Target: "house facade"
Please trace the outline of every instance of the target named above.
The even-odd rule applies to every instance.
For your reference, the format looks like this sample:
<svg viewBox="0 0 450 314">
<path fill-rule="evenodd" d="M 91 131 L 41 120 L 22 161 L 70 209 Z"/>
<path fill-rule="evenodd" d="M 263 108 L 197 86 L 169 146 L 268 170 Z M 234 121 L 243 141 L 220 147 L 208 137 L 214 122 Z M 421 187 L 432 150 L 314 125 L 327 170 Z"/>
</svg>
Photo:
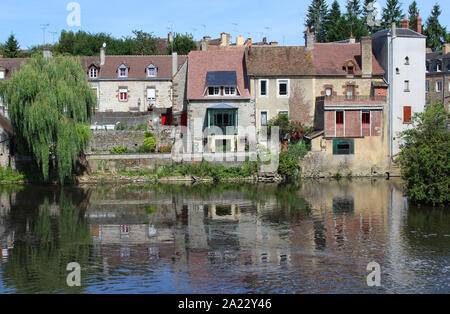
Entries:
<svg viewBox="0 0 450 314">
<path fill-rule="evenodd" d="M 256 47 L 250 46 L 246 51 L 246 55 L 250 89 L 252 101 L 255 107 L 256 127 L 257 131 L 260 131 L 262 126 L 280 114 L 287 114 L 293 119 L 311 126 L 314 124 L 314 77 L 315 71 L 312 51 L 308 51 L 305 47 Z"/>
<path fill-rule="evenodd" d="M 438 102 L 446 104 L 445 105 L 448 112 L 450 105 L 450 83 L 449 79 L 450 69 L 450 43 L 446 43 L 443 47 L 442 51 L 432 52 L 427 52 L 426 57 L 426 104 L 433 104 Z"/>
<path fill-rule="evenodd" d="M 22 64 L 28 60 L 27 58 L 4 58 L 0 57 L 0 81 L 5 80 L 6 80 L 11 77 L 11 76 L 14 72 L 20 70 L 21 64 Z M 6 117 L 8 117 L 8 111 L 7 106 L 4 102 L 3 98 L 0 95 L 0 114 Z"/>
<path fill-rule="evenodd" d="M 244 151 L 248 138 L 245 129 L 255 124 L 254 110 L 251 102 L 245 63 L 245 55 L 243 50 L 218 50 L 216 51 L 193 51 L 188 55 L 187 112 L 188 135 L 193 152 L 211 152 L 236 151 Z"/>
<path fill-rule="evenodd" d="M 385 79 L 389 85 L 388 104 L 388 132 L 387 137 L 389 140 L 388 153 L 391 158 L 398 154 L 400 151 L 401 142 L 400 133 L 411 126 L 411 117 L 416 113 L 423 112 L 425 107 L 426 89 L 426 36 L 422 35 L 421 18 L 418 15 L 418 22 L 416 27 L 416 31 L 410 30 L 407 20 L 405 19 L 401 28 L 397 28 L 395 24 L 391 28 L 376 33 L 371 36 L 373 43 L 373 51 L 377 59 L 385 72 Z"/>
</svg>

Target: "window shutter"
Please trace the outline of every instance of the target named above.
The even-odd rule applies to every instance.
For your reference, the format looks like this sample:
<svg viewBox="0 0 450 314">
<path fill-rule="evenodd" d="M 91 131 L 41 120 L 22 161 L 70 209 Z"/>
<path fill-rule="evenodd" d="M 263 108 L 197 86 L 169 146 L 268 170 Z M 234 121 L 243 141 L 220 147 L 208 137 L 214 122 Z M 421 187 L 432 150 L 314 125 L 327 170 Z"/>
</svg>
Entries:
<svg viewBox="0 0 450 314">
<path fill-rule="evenodd" d="M 404 106 L 404 111 L 403 113 L 404 117 L 403 121 L 404 123 L 408 123 L 411 122 L 411 107 L 409 106 Z"/>
</svg>

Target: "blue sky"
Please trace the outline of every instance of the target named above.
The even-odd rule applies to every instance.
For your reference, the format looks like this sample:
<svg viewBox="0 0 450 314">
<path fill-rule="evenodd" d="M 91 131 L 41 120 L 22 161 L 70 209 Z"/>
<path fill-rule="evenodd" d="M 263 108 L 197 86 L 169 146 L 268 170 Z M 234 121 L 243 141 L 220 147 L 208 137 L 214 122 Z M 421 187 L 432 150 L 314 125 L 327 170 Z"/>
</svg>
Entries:
<svg viewBox="0 0 450 314">
<path fill-rule="evenodd" d="M 59 32 L 63 29 L 77 31 L 81 29 L 90 32 L 104 32 L 109 33 L 116 37 L 131 35 L 131 31 L 135 29 L 151 32 L 158 37 L 167 37 L 169 23 L 174 23 L 174 32 L 193 33 L 198 40 L 206 34 L 218 39 L 220 32 L 229 32 L 233 37 L 240 35 L 258 40 L 265 36 L 272 40 L 277 40 L 280 44 L 291 45 L 303 45 L 302 33 L 304 29 L 304 20 L 310 0 L 200 0 L 173 0 L 169 1 L 151 0 L 77 0 L 81 8 L 81 27 L 69 27 L 65 22 L 70 12 L 66 10 L 67 4 L 73 0 L 42 0 L 38 1 L 22 0 L 9 1 L 3 0 L 0 24 L 0 42 L 4 42 L 11 33 L 15 34 L 23 49 L 43 43 L 43 32 L 40 24 L 50 24 L 46 32 L 46 43 L 53 42 L 54 35 L 50 32 Z M 450 18 L 450 0 L 440 0 L 442 13 L 440 21 L 450 30 L 448 22 Z M 424 24 L 429 15 L 435 2 L 419 0 L 418 4 Z M 403 11 L 407 12 L 408 7 L 412 0 L 401 0 Z M 346 0 L 340 0 L 341 8 L 345 7 Z M 379 4 L 384 5 L 385 0 L 378 0 Z M 328 0 L 329 5 L 333 0 Z"/>
</svg>

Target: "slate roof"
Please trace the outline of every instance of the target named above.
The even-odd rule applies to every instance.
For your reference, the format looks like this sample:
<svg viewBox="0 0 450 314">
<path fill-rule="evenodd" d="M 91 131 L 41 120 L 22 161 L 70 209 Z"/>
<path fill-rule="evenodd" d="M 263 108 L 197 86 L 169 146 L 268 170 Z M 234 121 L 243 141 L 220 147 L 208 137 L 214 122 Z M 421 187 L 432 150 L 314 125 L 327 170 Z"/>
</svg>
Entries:
<svg viewBox="0 0 450 314">
<path fill-rule="evenodd" d="M 14 132 L 10 120 L 2 115 L 0 115 L 0 127 L 4 129 L 10 136 L 14 135 Z"/>
<path fill-rule="evenodd" d="M 231 99 L 249 99 L 250 95 L 247 78 L 246 77 L 246 71 L 244 51 L 238 50 L 216 50 L 212 51 L 191 51 L 188 57 L 189 66 L 188 69 L 188 99 L 204 99 L 211 100 L 228 98 Z M 236 72 L 237 85 L 240 95 L 227 97 L 205 97 L 204 92 L 207 86 L 207 73 L 215 71 L 232 71 Z"/>
<path fill-rule="evenodd" d="M 362 75 L 361 64 L 361 50 L 360 43 L 350 44 L 352 43 L 314 43 L 314 57 L 315 71 L 317 75 L 347 75 L 347 74 L 344 68 L 345 63 L 351 60 L 356 66 L 354 73 L 355 76 Z M 373 54 L 372 59 L 373 75 L 383 75 L 384 71 Z"/>
<path fill-rule="evenodd" d="M 276 46 L 272 47 L 252 47 L 247 50 L 247 60 L 248 74 L 252 76 L 291 75 L 314 75 L 315 73 L 313 53 L 306 51 L 306 47 L 300 46 L 295 47 L 281 46 Z"/>
<path fill-rule="evenodd" d="M 399 37 L 410 37 L 421 38 L 425 38 L 427 37 L 410 29 L 402 28 L 398 27 L 396 30 L 396 36 Z M 380 31 L 376 33 L 371 36 L 372 39 L 376 39 L 382 37 L 388 36 L 389 33 L 389 36 L 392 30 L 390 29 L 386 29 Z"/>
<path fill-rule="evenodd" d="M 207 72 L 207 86 L 237 86 L 237 82 L 236 71 L 209 71 L 211 72 Z"/>
<path fill-rule="evenodd" d="M 172 55 L 156 55 L 148 56 L 106 56 L 105 65 L 101 67 L 100 75 L 99 79 L 118 79 L 123 80 L 144 79 L 148 79 L 146 70 L 149 65 L 152 64 L 157 68 L 157 79 L 172 79 Z M 128 67 L 128 78 L 118 78 L 118 68 L 123 64 Z M 186 56 L 178 56 L 178 66 L 182 65 L 186 60 Z"/>
</svg>

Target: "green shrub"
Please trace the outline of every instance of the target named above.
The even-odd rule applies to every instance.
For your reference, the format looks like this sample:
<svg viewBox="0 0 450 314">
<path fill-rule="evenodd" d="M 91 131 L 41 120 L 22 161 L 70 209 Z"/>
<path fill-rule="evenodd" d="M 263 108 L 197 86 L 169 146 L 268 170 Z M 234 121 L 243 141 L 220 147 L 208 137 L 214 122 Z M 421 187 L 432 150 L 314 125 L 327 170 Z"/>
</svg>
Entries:
<svg viewBox="0 0 450 314">
<path fill-rule="evenodd" d="M 128 149 L 125 147 L 121 147 L 117 146 L 113 148 L 110 151 L 111 154 L 117 155 L 129 153 Z"/>
<path fill-rule="evenodd" d="M 146 137 L 145 139 L 144 137 L 143 149 L 147 151 L 145 152 L 154 152 L 157 144 L 156 139 L 155 137 Z"/>
<path fill-rule="evenodd" d="M 414 127 L 402 133 L 403 144 L 400 152 L 398 156 L 398 160 L 401 164 L 402 176 L 406 183 L 408 195 L 411 201 L 418 203 L 444 204 L 449 202 L 450 194 L 450 165 L 449 161 L 450 151 L 450 134 L 447 129 L 449 114 L 445 109 L 443 104 L 428 105 L 424 113 L 419 113 L 413 116 L 411 121 Z"/>
<path fill-rule="evenodd" d="M 299 164 L 299 158 L 293 154 L 292 154 L 288 152 L 281 152 L 279 158 L 279 168 L 278 170 L 279 174 L 287 176 L 299 176 L 301 172 L 301 168 Z"/>
</svg>

